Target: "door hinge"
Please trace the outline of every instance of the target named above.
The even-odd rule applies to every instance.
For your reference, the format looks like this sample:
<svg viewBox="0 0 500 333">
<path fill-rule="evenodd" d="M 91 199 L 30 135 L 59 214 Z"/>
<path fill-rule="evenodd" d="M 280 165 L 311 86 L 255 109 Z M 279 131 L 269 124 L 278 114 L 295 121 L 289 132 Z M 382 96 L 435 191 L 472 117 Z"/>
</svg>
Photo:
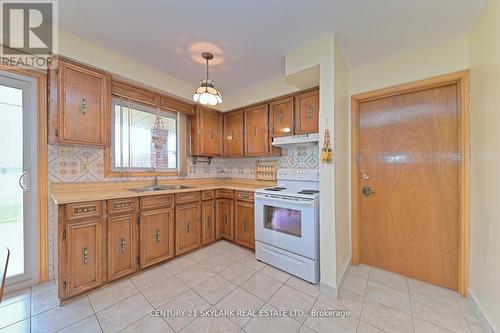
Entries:
<svg viewBox="0 0 500 333">
<path fill-rule="evenodd" d="M 66 281 L 63 281 L 62 283 L 63 289 L 66 289 Z"/>
<path fill-rule="evenodd" d="M 66 238 L 66 230 L 63 230 L 62 235 L 62 240 L 65 240 Z"/>
<path fill-rule="evenodd" d="M 140 224 L 140 218 L 141 217 L 137 216 L 136 221 L 137 224 Z"/>
</svg>

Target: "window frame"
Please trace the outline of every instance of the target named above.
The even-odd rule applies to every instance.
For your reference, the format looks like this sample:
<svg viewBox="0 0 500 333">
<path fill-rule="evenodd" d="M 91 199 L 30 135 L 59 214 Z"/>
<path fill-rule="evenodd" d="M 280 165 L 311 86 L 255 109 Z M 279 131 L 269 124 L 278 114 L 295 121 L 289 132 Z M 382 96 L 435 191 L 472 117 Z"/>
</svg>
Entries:
<svg viewBox="0 0 500 333">
<path fill-rule="evenodd" d="M 163 170 L 132 168 L 113 169 L 114 138 L 114 130 L 115 126 L 114 121 L 114 111 L 117 101 L 126 103 L 132 108 L 142 112 L 150 113 L 154 115 L 156 114 L 154 106 L 137 102 L 125 97 L 117 96 L 112 96 L 110 112 L 108 119 L 109 123 L 107 127 L 109 131 L 108 140 L 109 143 L 105 149 L 104 156 L 104 177 L 137 177 L 160 176 L 179 176 L 182 163 L 182 158 L 180 149 L 182 145 L 180 141 L 182 140 L 181 125 L 180 123 L 182 118 L 180 112 L 160 109 L 161 114 L 176 114 L 176 168 L 174 168 Z"/>
</svg>

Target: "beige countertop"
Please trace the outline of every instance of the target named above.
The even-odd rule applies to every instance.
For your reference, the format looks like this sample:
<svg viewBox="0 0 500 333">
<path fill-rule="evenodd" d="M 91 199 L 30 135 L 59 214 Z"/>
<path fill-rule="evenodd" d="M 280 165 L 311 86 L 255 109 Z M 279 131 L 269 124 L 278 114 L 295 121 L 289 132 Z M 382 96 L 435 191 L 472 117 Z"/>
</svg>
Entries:
<svg viewBox="0 0 500 333">
<path fill-rule="evenodd" d="M 128 190 L 131 188 L 138 188 L 151 185 L 151 181 L 99 182 L 58 183 L 52 183 L 52 198 L 56 204 L 63 204 L 101 200 L 135 197 L 164 194 L 168 194 L 198 191 L 218 189 L 229 189 L 243 191 L 254 191 L 259 188 L 267 187 L 276 185 L 274 181 L 265 181 L 241 179 L 228 178 L 226 179 L 180 179 L 160 181 L 160 185 L 182 185 L 191 186 L 194 188 L 173 190 L 163 190 L 147 192 L 136 192 Z"/>
</svg>

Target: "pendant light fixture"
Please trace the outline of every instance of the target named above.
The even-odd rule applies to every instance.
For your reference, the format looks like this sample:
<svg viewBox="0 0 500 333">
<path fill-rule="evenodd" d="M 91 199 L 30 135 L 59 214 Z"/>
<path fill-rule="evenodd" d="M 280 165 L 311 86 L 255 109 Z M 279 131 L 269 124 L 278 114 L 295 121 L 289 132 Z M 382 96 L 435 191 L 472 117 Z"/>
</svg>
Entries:
<svg viewBox="0 0 500 333">
<path fill-rule="evenodd" d="M 222 97 L 219 91 L 215 87 L 215 82 L 209 79 L 209 67 L 208 62 L 213 59 L 213 54 L 208 52 L 203 52 L 201 55 L 206 61 L 207 72 L 206 79 L 202 79 L 200 82 L 200 87 L 195 90 L 193 94 L 193 101 L 205 105 L 210 105 L 214 106 L 218 104 L 222 103 Z"/>
</svg>

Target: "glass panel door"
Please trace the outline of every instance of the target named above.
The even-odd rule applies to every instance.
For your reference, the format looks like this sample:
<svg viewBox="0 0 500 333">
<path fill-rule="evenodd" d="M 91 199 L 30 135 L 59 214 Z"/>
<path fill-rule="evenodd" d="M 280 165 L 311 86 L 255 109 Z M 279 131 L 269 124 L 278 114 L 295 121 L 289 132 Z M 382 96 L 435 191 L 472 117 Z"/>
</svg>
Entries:
<svg viewBox="0 0 500 333">
<path fill-rule="evenodd" d="M 286 234 L 301 238 L 302 234 L 302 212 L 299 210 L 264 205 L 264 227 L 267 229 Z"/>
<path fill-rule="evenodd" d="M 35 246 L 36 225 L 34 216 L 33 193 L 31 186 L 34 182 L 34 173 L 30 170 L 36 170 L 36 164 L 32 165 L 34 150 L 36 153 L 36 142 L 33 150 L 33 134 L 36 139 L 36 118 L 34 114 L 34 95 L 35 83 L 31 81 L 10 73 L 0 71 L 0 202 L 0 247 L 3 251 L 6 246 L 10 249 L 10 258 L 8 267 L 6 284 L 10 285 L 34 279 L 34 259 L 33 250 Z"/>
</svg>

